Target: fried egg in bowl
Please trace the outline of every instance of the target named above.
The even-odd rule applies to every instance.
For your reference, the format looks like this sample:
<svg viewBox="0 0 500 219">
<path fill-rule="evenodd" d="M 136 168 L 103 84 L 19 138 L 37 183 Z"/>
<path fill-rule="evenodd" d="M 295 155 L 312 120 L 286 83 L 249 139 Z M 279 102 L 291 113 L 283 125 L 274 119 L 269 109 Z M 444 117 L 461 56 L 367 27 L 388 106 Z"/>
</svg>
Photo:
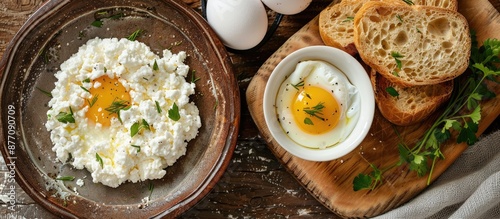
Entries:
<svg viewBox="0 0 500 219">
<path fill-rule="evenodd" d="M 264 96 L 263 107 L 265 120 L 271 134 L 275 141 L 288 152 L 303 159 L 315 161 L 326 161 L 335 159 L 345 155 L 350 152 L 360 144 L 370 129 L 373 120 L 375 103 L 374 95 L 368 75 L 362 66 L 355 58 L 344 52 L 335 48 L 326 46 L 310 46 L 298 50 L 285 57 L 274 69 L 266 85 Z"/>
</svg>

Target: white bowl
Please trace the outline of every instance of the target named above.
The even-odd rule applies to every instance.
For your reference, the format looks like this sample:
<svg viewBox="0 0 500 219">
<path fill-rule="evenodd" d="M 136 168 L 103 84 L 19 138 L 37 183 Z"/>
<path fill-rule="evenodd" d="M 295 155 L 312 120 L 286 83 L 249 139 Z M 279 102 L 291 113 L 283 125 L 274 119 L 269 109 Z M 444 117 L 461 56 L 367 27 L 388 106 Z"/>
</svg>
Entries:
<svg viewBox="0 0 500 219">
<path fill-rule="evenodd" d="M 306 160 L 315 161 L 330 161 L 341 157 L 347 154 L 356 148 L 363 140 L 367 134 L 373 121 L 375 106 L 374 94 L 370 80 L 366 71 L 356 59 L 344 51 L 328 46 L 310 46 L 298 50 L 285 57 L 274 69 L 266 85 L 264 94 L 263 107 L 265 121 L 272 136 L 280 146 L 293 155 Z M 276 97 L 281 84 L 294 70 L 298 62 L 307 60 L 319 60 L 327 62 L 341 70 L 347 77 L 352 84 L 357 87 L 361 99 L 360 116 L 353 130 L 345 140 L 332 146 L 322 149 L 315 149 L 302 146 L 298 144 L 286 135 L 281 126 L 277 118 L 277 114 L 275 104 Z"/>
</svg>

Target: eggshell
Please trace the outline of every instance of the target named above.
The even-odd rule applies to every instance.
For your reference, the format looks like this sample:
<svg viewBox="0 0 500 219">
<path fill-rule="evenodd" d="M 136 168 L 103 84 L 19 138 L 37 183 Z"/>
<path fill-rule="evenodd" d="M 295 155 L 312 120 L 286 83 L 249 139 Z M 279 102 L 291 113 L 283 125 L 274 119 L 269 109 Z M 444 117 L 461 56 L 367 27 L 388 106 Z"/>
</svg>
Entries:
<svg viewBox="0 0 500 219">
<path fill-rule="evenodd" d="M 287 15 L 291 15 L 299 13 L 304 10 L 308 7 L 312 0 L 262 0 L 262 1 L 266 6 L 275 11 L 282 14 Z"/>
<path fill-rule="evenodd" d="M 225 45 L 231 48 L 239 50 L 244 50 L 249 49 L 257 45 L 264 37 L 267 31 L 268 21 L 266 10 L 264 6 L 260 0 L 211 0 L 207 2 L 207 21 L 214 30 Z"/>
</svg>

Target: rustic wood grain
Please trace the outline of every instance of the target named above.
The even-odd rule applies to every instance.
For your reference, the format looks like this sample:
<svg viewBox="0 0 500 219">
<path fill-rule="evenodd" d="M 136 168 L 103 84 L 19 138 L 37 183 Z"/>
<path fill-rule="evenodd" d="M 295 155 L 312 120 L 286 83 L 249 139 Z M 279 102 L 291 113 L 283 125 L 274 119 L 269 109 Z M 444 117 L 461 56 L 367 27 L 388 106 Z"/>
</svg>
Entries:
<svg viewBox="0 0 500 219">
<path fill-rule="evenodd" d="M 406 202 L 427 187 L 427 177 L 420 177 L 403 166 L 390 170 L 384 174 L 383 185 L 373 191 L 367 190 L 354 192 L 352 188 L 352 180 L 360 173 L 370 173 L 370 163 L 382 168 L 386 167 L 399 160 L 399 154 L 396 147 L 399 139 L 394 130 L 395 127 L 407 144 L 414 144 L 432 124 L 440 112 L 436 113 L 426 121 L 415 125 L 404 127 L 396 127 L 383 118 L 377 109 L 373 124 L 368 135 L 357 149 L 342 158 L 328 162 L 313 162 L 300 159 L 286 152 L 271 136 L 264 120 L 262 108 L 263 93 L 269 76 L 276 65 L 287 55 L 300 48 L 311 45 L 322 44 L 317 28 L 319 21 L 315 18 L 295 34 L 266 61 L 254 77 L 247 90 L 247 101 L 252 115 L 264 138 L 273 152 L 284 164 L 305 188 L 313 194 L 317 199 L 334 212 L 343 217 L 372 217 L 392 209 Z M 461 0 L 459 6 L 460 10 L 470 22 L 471 28 L 475 30 L 480 41 L 490 37 L 500 38 L 498 12 L 488 0 L 474 1 Z M 441 148 L 446 159 L 438 161 L 431 181 L 433 181 L 452 164 L 455 159 L 468 147 L 464 144 L 454 144 L 450 141 Z M 500 113 L 500 96 L 484 103 L 479 133 L 483 132 L 497 117 Z M 492 84 L 492 88 L 499 94 L 500 86 Z"/>
<path fill-rule="evenodd" d="M 231 162 L 223 176 L 208 195 L 191 209 L 184 213 L 180 218 L 322 218 L 336 218 L 337 216 L 326 208 L 304 189 L 268 149 L 253 121 L 246 106 L 245 96 L 242 95 L 242 112 L 238 142 Z M 244 93 L 251 79 L 265 60 L 291 36 L 330 3 L 330 0 L 315 0 L 306 11 L 297 15 L 284 17 L 281 24 L 276 33 L 265 46 L 253 52 L 247 53 L 230 53 L 238 79 L 241 95 Z M 34 11 L 42 5 L 44 1 L 2 0 L 0 4 L 0 57 L 2 56 L 10 40 Z M 55 216 L 36 203 L 16 184 L 16 210 L 13 215 L 19 218 L 56 218 Z M 9 200 L 4 194 L 8 191 L 5 175 L 8 171 L 0 155 L 0 219 L 10 213 L 5 203 Z M 200 0 L 183 0 L 196 10 L 200 12 Z M 269 17 L 270 23 L 274 18 L 275 14 L 269 10 Z"/>
<path fill-rule="evenodd" d="M 246 104 L 245 94 L 250 82 L 263 63 L 291 36 L 315 17 L 332 0 L 315 0 L 305 12 L 292 16 L 285 16 L 276 33 L 265 46 L 258 50 L 250 53 L 231 53 L 231 59 L 238 77 L 242 102 L 240 133 L 236 149 L 230 164 L 223 176 L 211 192 L 201 201 L 191 209 L 183 214 L 180 218 L 325 218 L 334 218 L 338 217 L 327 208 L 305 189 L 288 170 L 288 166 L 283 165 L 269 149 L 267 145 L 267 141 L 260 133 L 251 117 Z M 33 12 L 42 5 L 43 0 L 1 0 L 0 5 L 0 56 L 2 56 L 9 41 Z M 19 218 L 56 218 L 52 214 L 36 203 L 16 184 L 16 198 L 17 202 L 15 215 Z M 0 219 L 9 213 L 5 203 L 9 199 L 4 195 L 7 190 L 5 181 L 7 170 L 0 156 Z M 200 0 L 182 0 L 199 12 Z M 491 0 L 498 9 L 500 6 L 500 0 Z M 269 19 L 273 20 L 275 13 L 269 12 Z M 334 168 L 342 163 L 327 166 L 327 168 Z M 377 147 L 377 151 L 384 151 L 383 147 Z M 366 148 L 363 150 L 370 151 L 374 148 Z M 379 135 L 389 134 L 383 131 Z M 492 129 L 498 129 L 498 125 Z M 303 177 L 299 176 L 299 180 Z"/>
</svg>

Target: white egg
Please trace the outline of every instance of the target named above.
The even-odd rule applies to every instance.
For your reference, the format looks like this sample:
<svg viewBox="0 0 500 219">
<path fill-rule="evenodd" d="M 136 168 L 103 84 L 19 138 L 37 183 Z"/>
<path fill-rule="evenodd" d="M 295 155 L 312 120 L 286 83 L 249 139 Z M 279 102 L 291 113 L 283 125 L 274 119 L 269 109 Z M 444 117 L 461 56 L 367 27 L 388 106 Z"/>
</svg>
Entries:
<svg viewBox="0 0 500 219">
<path fill-rule="evenodd" d="M 244 50 L 252 48 L 262 41 L 267 31 L 268 21 L 266 10 L 264 6 L 260 0 L 211 0 L 207 2 L 207 21 L 217 34 L 225 45 L 231 48 L 239 50 Z"/>
<path fill-rule="evenodd" d="M 358 89 L 350 83 L 346 76 L 337 68 L 325 62 L 312 60 L 300 62 L 292 74 L 282 83 L 277 95 L 276 104 L 276 108 L 279 120 L 283 129 L 291 139 L 301 145 L 311 148 L 324 148 L 332 146 L 344 140 L 352 131 L 359 117 L 360 107 L 360 98 L 358 94 Z"/>
<path fill-rule="evenodd" d="M 291 15 L 299 13 L 306 9 L 308 7 L 312 0 L 262 0 L 263 3 L 271 9 L 279 13 L 287 15 Z"/>
</svg>

